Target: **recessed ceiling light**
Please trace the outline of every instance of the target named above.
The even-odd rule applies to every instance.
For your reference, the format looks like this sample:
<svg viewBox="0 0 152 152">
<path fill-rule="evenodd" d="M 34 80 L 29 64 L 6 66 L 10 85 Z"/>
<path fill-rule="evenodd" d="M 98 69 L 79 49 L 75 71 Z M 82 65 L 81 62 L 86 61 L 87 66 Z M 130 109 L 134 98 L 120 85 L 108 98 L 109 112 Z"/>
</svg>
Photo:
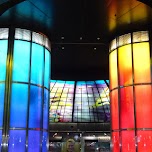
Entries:
<svg viewBox="0 0 152 152">
<path fill-rule="evenodd" d="M 95 48 L 94 46 L 94 50 L 97 50 L 96 46 Z"/>
</svg>

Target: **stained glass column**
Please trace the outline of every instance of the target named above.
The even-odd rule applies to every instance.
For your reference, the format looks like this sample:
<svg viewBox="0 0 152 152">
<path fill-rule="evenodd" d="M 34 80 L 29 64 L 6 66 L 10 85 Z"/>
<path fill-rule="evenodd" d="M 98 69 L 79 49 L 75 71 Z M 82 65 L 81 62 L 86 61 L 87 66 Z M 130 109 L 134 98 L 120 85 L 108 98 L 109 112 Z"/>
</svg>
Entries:
<svg viewBox="0 0 152 152">
<path fill-rule="evenodd" d="M 48 39 L 45 35 L 31 31 L 23 29 L 15 28 L 17 29 L 9 29 L 5 28 L 0 30 L 0 74 L 0 138 L 0 151 L 17 152 L 34 152 L 48 152 L 48 137 L 49 111 L 49 91 L 50 69 L 50 43 Z"/>
<path fill-rule="evenodd" d="M 120 36 L 116 38 L 111 42 L 110 49 L 109 59 L 110 81 L 110 89 L 111 111 L 111 123 L 112 134 L 111 132 L 112 138 L 112 152 L 152 152 L 152 121 L 151 117 L 152 113 L 152 90 L 151 75 L 150 54 L 149 33 L 146 31 L 136 32 L 130 33 Z"/>
</svg>

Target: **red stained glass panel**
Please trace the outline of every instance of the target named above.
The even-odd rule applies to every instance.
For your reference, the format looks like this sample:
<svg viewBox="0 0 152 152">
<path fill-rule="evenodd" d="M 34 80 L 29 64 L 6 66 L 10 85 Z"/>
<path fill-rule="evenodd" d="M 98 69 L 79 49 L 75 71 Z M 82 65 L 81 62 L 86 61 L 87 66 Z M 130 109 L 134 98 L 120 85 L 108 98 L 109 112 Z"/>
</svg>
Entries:
<svg viewBox="0 0 152 152">
<path fill-rule="evenodd" d="M 138 152 L 152 152 L 152 131 L 137 131 L 137 138 Z"/>
<path fill-rule="evenodd" d="M 119 116 L 118 101 L 118 90 L 113 90 L 110 94 L 111 103 L 110 107 L 111 105 L 111 121 L 112 125 L 111 123 L 112 130 L 119 129 Z"/>
<path fill-rule="evenodd" d="M 120 111 L 120 124 L 121 128 L 125 129 L 128 128 L 134 128 L 134 108 L 133 93 L 133 87 L 124 87 L 126 88 L 121 88 L 120 91 L 120 108 L 121 106 Z"/>
<path fill-rule="evenodd" d="M 135 131 L 122 131 L 121 134 L 122 148 L 122 152 L 136 152 L 136 148 L 135 143 L 136 142 L 135 137 Z"/>
<path fill-rule="evenodd" d="M 120 143 L 119 136 L 119 132 L 112 132 L 112 152 L 120 152 L 120 145 L 119 147 Z"/>
<path fill-rule="evenodd" d="M 137 128 L 152 128 L 152 118 L 151 120 L 152 114 L 152 90 L 151 85 L 138 85 L 140 86 L 135 86 L 135 90 L 136 102 L 136 122 L 137 122 L 136 124 Z"/>
</svg>

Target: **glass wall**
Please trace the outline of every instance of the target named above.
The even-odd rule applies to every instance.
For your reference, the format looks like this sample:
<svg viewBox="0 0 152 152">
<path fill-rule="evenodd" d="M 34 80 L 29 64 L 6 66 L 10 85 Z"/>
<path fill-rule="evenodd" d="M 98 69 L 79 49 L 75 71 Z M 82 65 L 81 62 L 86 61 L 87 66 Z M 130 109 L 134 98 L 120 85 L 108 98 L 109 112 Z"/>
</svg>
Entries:
<svg viewBox="0 0 152 152">
<path fill-rule="evenodd" d="M 4 40 L 0 40 L 0 45 L 1 49 L 0 54 L 1 59 L 0 70 L 1 75 L 0 76 L 0 98 L 1 96 L 0 105 L 0 123 L 1 127 L 0 138 L 1 143 L 2 136 L 8 140 L 8 152 L 23 152 L 27 150 L 28 152 L 39 151 L 47 151 L 48 136 L 49 108 L 49 95 L 50 65 L 51 60 L 50 55 L 50 46 L 49 41 L 46 36 L 38 33 L 23 29 L 15 28 L 17 29 L 7 29 L 10 33 L 5 38 L 1 36 Z M 3 152 L 6 142 L 3 138 L 2 149 Z M 6 67 L 6 62 L 8 66 Z"/>
<path fill-rule="evenodd" d="M 73 106 L 74 88 L 74 81 L 67 81 L 55 80 L 51 80 L 50 87 L 50 117 L 50 122 L 72 122 L 72 112 Z"/>
<path fill-rule="evenodd" d="M 110 111 L 109 90 L 109 86 L 108 88 L 109 81 L 107 80 L 86 81 L 76 81 L 78 82 L 72 81 L 51 80 L 50 95 L 50 123 L 53 122 L 109 122 L 110 120 Z"/>
<path fill-rule="evenodd" d="M 151 152 L 152 150 L 151 137 L 152 139 L 152 121 L 150 117 L 152 114 L 152 105 L 151 98 L 152 100 L 151 77 L 151 66 L 150 55 L 149 32 L 147 31 L 140 31 L 126 34 L 118 37 L 111 42 L 109 58 L 110 82 L 110 94 L 111 106 L 112 140 L 112 151 L 115 152 L 123 151 L 124 152 L 136 151 L 141 152 Z"/>
</svg>

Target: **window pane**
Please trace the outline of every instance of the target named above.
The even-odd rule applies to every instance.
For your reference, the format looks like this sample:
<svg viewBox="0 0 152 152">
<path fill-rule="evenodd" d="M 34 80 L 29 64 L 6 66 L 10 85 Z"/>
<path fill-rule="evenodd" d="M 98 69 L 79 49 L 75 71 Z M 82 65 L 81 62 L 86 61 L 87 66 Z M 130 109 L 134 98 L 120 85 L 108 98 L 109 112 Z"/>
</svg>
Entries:
<svg viewBox="0 0 152 152">
<path fill-rule="evenodd" d="M 32 86 L 31 85 L 30 92 L 30 101 L 29 116 L 29 128 L 40 128 L 42 123 L 42 89 L 40 87 Z"/>
<path fill-rule="evenodd" d="M 17 81 L 28 82 L 29 75 L 29 71 L 30 55 L 30 42 L 23 41 L 17 40 L 15 40 L 14 46 L 13 63 L 13 81 Z"/>
<path fill-rule="evenodd" d="M 5 81 L 6 73 L 6 64 L 7 56 L 8 42 L 7 40 L 1 40 L 0 43 L 0 81 Z"/>
<path fill-rule="evenodd" d="M 43 47 L 37 44 L 34 44 L 33 42 L 32 47 L 32 56 L 31 71 L 31 83 L 42 85 L 42 80 L 43 70 L 44 58 L 44 54 L 43 50 L 44 51 Z"/>
<path fill-rule="evenodd" d="M 51 67 L 50 63 L 51 65 L 50 56 L 50 52 L 49 51 L 45 49 L 45 71 L 44 84 L 45 87 L 49 88 L 50 76 L 50 65 Z"/>
<path fill-rule="evenodd" d="M 12 84 L 12 92 L 11 96 L 10 113 L 10 127 L 26 127 L 27 115 L 28 98 L 28 85 L 22 84 Z"/>
<path fill-rule="evenodd" d="M 5 85 L 4 84 L 0 84 L 0 127 L 2 127 L 3 123 L 3 119 L 4 105 L 4 95 Z"/>
<path fill-rule="evenodd" d="M 26 150 L 26 131 L 24 130 L 10 130 L 9 135 L 9 141 L 8 146 L 9 144 L 8 151 L 11 152 L 25 152 Z"/>
</svg>

